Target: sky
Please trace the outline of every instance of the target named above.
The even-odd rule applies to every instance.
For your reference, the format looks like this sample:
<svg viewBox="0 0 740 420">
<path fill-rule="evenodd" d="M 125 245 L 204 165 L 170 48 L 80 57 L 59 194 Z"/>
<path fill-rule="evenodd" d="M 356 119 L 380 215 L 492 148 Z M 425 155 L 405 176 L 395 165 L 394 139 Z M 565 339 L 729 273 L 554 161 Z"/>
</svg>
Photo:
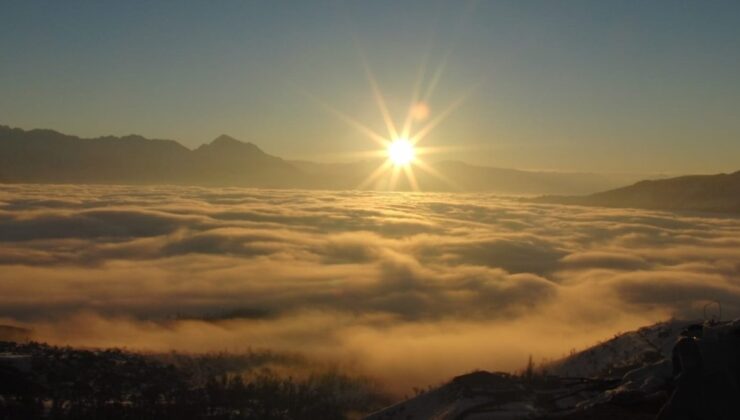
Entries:
<svg viewBox="0 0 740 420">
<path fill-rule="evenodd" d="M 503 167 L 568 171 L 694 173 L 729 172 L 739 170 L 740 140 L 740 3 L 733 1 L 454 1 L 450 0 L 304 1 L 235 0 L 227 1 L 1 1 L 0 12 L 0 124 L 24 128 L 48 128 L 85 137 L 132 134 L 177 140 L 193 148 L 224 133 L 259 145 L 263 150 L 281 157 L 322 161 L 352 161 L 378 146 L 329 109 L 336 109 L 379 132 L 385 131 L 366 68 L 373 74 L 395 120 L 400 123 L 417 84 L 432 93 L 426 102 L 433 116 L 416 124 L 418 129 L 460 98 L 463 102 L 422 141 L 441 150 L 429 160 L 456 160 Z"/>
</svg>

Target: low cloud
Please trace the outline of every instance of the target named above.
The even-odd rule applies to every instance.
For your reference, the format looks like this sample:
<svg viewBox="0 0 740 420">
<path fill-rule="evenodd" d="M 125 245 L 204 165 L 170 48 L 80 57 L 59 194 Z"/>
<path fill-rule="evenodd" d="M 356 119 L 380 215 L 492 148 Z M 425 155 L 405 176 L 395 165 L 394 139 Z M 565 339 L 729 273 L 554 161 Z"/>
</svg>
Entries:
<svg viewBox="0 0 740 420">
<path fill-rule="evenodd" d="M 31 327 L 39 340 L 89 346 L 121 346 L 150 350 L 210 351 L 258 347 L 300 352 L 320 360 L 339 362 L 401 387 L 433 383 L 469 369 L 515 369 L 524 364 L 528 356 L 552 358 L 624 330 L 671 316 L 699 318 L 706 302 L 721 301 L 725 318 L 740 314 L 740 219 L 708 218 L 651 211 L 552 206 L 478 195 L 284 191 L 169 187 L 41 186 L 0 185 L 0 317 L 5 322 Z"/>
</svg>

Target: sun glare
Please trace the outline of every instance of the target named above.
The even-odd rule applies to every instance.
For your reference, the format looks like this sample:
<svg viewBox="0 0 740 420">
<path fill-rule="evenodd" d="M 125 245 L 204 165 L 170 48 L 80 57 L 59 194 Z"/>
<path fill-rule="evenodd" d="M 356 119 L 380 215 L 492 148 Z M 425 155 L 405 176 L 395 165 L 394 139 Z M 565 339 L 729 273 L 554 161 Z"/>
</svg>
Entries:
<svg viewBox="0 0 740 420">
<path fill-rule="evenodd" d="M 414 158 L 414 148 L 410 141 L 404 138 L 400 138 L 391 142 L 391 143 L 388 147 L 388 156 L 392 163 L 397 166 L 405 166 L 411 163 Z"/>
<path fill-rule="evenodd" d="M 441 63 L 429 81 L 426 80 L 426 61 L 421 67 L 413 88 L 412 96 L 405 118 L 399 121 L 395 119 L 387 105 L 376 79 L 363 53 L 360 50 L 359 55 L 371 88 L 371 92 L 385 127 L 385 132 L 379 132 L 357 119 L 326 103 L 306 92 L 307 96 L 378 144 L 380 148 L 358 153 L 358 156 L 386 157 L 382 163 L 357 186 L 358 190 L 364 188 L 395 190 L 401 177 L 405 176 L 406 184 L 400 188 L 410 188 L 415 191 L 420 191 L 420 184 L 415 174 L 416 169 L 421 170 L 449 185 L 454 185 L 450 180 L 424 161 L 422 156 L 442 152 L 440 148 L 418 146 L 430 133 L 464 102 L 468 94 L 462 94 L 450 104 L 433 113 L 429 101 L 446 64 L 446 60 Z"/>
</svg>

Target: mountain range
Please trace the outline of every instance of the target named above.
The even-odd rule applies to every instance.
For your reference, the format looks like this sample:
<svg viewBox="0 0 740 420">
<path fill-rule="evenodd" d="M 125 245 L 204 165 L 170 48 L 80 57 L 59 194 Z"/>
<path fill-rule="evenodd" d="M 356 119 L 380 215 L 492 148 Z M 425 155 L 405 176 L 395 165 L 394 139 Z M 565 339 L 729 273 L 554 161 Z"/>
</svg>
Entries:
<svg viewBox="0 0 740 420">
<path fill-rule="evenodd" d="M 0 125 L 0 182 L 28 183 L 147 184 L 166 184 L 276 188 L 339 189 L 356 189 L 382 164 L 382 160 L 344 163 L 323 163 L 286 160 L 266 153 L 254 144 L 222 135 L 210 142 L 192 150 L 173 140 L 148 139 L 137 135 L 118 137 L 81 138 L 46 129 L 25 130 Z M 471 165 L 455 161 L 429 162 L 433 171 L 442 177 L 418 169 L 414 171 L 419 187 L 423 191 L 478 191 L 514 195 L 559 194 L 563 195 L 586 194 L 617 187 L 641 179 L 635 175 L 618 175 L 610 176 L 597 174 L 530 171 Z M 388 176 L 376 183 L 364 186 L 370 189 L 387 189 Z M 411 187 L 402 174 L 395 189 L 408 191 Z"/>
</svg>

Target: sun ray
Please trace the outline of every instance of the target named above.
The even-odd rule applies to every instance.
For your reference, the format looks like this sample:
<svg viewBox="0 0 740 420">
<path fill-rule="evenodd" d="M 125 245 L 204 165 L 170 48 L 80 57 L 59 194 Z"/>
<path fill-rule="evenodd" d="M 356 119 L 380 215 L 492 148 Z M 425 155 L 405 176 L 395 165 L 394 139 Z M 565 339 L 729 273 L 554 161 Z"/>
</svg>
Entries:
<svg viewBox="0 0 740 420">
<path fill-rule="evenodd" d="M 435 90 L 441 79 L 443 74 L 446 69 L 452 51 L 448 50 L 444 55 L 440 63 L 435 71 L 432 76 L 432 78 L 423 96 L 421 97 L 423 102 L 428 102 L 431 98 Z"/>
<path fill-rule="evenodd" d="M 390 141 L 385 137 L 379 134 L 352 117 L 342 112 L 321 100 L 308 92 L 304 91 L 304 95 L 338 117 L 345 122 L 382 146 L 386 148 Z"/>
<path fill-rule="evenodd" d="M 415 191 L 420 191 L 420 189 L 418 183 L 411 167 L 412 166 L 405 166 L 404 165 L 403 170 L 414 192 Z"/>
<path fill-rule="evenodd" d="M 414 145 L 424 138 L 432 130 L 462 105 L 469 96 L 470 92 L 462 95 L 419 131 L 409 138 L 409 139 Z"/>
<path fill-rule="evenodd" d="M 364 180 L 358 185 L 357 189 L 364 189 L 373 182 L 391 167 L 391 162 L 387 160 Z"/>
<path fill-rule="evenodd" d="M 415 163 L 415 167 L 416 166 L 439 179 L 447 184 L 454 190 L 461 190 L 461 188 L 453 181 L 442 174 L 434 168 L 424 162 L 419 160 Z"/>
<path fill-rule="evenodd" d="M 455 152 L 475 150 L 480 150 L 480 147 L 463 146 L 457 145 L 459 146 L 415 146 L 414 151 L 415 155 L 420 156 L 428 155 L 433 154 L 438 154 L 450 152 Z"/>
<path fill-rule="evenodd" d="M 306 156 L 306 158 L 316 159 L 324 161 L 346 161 L 349 159 L 371 159 L 378 160 L 387 157 L 387 150 L 378 148 L 377 149 L 358 151 L 324 153 L 320 153 Z"/>
<path fill-rule="evenodd" d="M 383 149 L 376 149 L 372 150 L 369 150 L 350 152 L 342 154 L 342 156 L 351 157 L 379 158 L 386 157 L 388 153 Z"/>
<path fill-rule="evenodd" d="M 369 82 L 371 86 L 372 92 L 389 134 L 391 138 L 397 138 L 399 135 L 384 98 L 374 75 L 366 58 L 362 52 L 358 50 L 359 55 Z"/>
<path fill-rule="evenodd" d="M 393 191 L 394 190 L 396 189 L 398 179 L 400 174 L 401 168 L 402 167 L 398 165 L 394 165 L 392 169 L 391 176 L 389 182 L 389 190 Z M 406 167 L 405 165 L 404 168 Z"/>
<path fill-rule="evenodd" d="M 430 52 L 427 51 L 421 61 L 414 83 L 411 99 L 401 133 L 401 137 L 405 138 L 409 137 L 411 128 L 413 121 L 413 109 L 419 101 L 421 87 L 425 77 L 427 65 L 429 60 Z"/>
</svg>

